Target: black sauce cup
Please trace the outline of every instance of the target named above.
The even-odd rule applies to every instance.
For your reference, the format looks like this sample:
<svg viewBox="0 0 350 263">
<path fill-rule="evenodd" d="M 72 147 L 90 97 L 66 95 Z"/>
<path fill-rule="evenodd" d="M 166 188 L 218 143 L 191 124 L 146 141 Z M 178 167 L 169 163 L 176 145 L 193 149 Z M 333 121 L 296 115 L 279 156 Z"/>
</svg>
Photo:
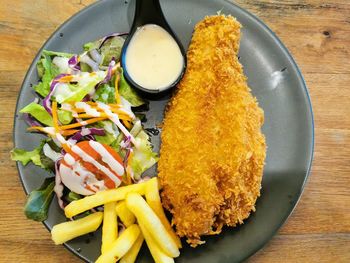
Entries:
<svg viewBox="0 0 350 263">
<path fill-rule="evenodd" d="M 155 98 L 153 99 L 159 98 L 171 92 L 173 88 L 177 85 L 184 75 L 187 63 L 185 51 L 180 41 L 167 22 L 160 5 L 159 0 L 136 0 L 136 5 L 134 18 L 132 26 L 129 34 L 123 46 L 121 54 L 121 65 L 123 68 L 124 76 L 128 83 L 138 91 L 143 96 L 150 99 Z M 170 34 L 176 42 L 180 49 L 180 51 L 183 57 L 183 67 L 181 72 L 175 81 L 167 87 L 159 89 L 148 89 L 141 86 L 134 81 L 128 73 L 128 70 L 126 64 L 126 52 L 130 42 L 138 28 L 148 24 L 154 24 L 160 26 Z"/>
</svg>

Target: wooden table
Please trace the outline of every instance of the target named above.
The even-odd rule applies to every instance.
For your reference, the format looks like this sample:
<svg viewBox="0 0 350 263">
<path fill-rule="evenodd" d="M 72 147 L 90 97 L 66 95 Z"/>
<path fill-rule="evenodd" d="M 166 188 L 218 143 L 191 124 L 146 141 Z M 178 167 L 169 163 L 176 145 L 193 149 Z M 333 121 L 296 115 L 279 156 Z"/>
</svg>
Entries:
<svg viewBox="0 0 350 263">
<path fill-rule="evenodd" d="M 315 118 L 316 138 L 314 162 L 311 175 L 300 202 L 293 214 L 279 232 L 264 248 L 251 258 L 248 262 L 350 262 L 350 36 L 350 1 L 339 0 L 327 1 L 316 0 L 302 1 L 295 0 L 277 1 L 238 0 L 238 4 L 257 15 L 272 28 L 290 50 L 304 74 L 311 96 Z M 25 74 L 37 51 L 54 30 L 73 14 L 94 1 L 90 0 L 68 0 L 64 1 L 48 0 L 29 1 L 25 0 L 0 1 L 0 4 L 0 153 L 0 256 L 2 262 L 80 262 L 77 258 L 61 246 L 54 246 L 49 234 L 42 224 L 26 220 L 23 214 L 23 206 L 26 199 L 20 183 L 14 161 L 9 161 L 9 152 L 13 146 L 12 139 L 13 117 L 18 92 Z"/>
</svg>

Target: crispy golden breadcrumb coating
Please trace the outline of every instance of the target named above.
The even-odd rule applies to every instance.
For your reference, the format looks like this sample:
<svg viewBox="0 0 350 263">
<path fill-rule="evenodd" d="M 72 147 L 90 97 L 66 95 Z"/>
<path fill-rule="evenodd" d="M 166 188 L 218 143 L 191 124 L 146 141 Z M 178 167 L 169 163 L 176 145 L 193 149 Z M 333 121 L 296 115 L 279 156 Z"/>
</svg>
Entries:
<svg viewBox="0 0 350 263">
<path fill-rule="evenodd" d="M 261 130 L 263 122 L 263 111 L 259 108 L 256 100 L 250 93 L 242 67 L 237 58 L 240 39 L 240 24 L 232 16 L 209 16 L 196 25 L 192 40 L 187 54 L 188 64 L 186 74 L 177 88 L 177 92 L 171 101 L 167 110 L 163 126 L 160 159 L 158 166 L 160 182 L 163 188 L 162 197 L 163 204 L 173 215 L 172 221 L 176 228 L 177 234 L 182 237 L 187 237 L 187 241 L 193 246 L 203 243 L 200 236 L 220 233 L 223 225 L 234 226 L 243 222 L 255 208 L 254 207 L 257 198 L 260 194 L 260 190 L 266 150 L 265 140 Z"/>
</svg>

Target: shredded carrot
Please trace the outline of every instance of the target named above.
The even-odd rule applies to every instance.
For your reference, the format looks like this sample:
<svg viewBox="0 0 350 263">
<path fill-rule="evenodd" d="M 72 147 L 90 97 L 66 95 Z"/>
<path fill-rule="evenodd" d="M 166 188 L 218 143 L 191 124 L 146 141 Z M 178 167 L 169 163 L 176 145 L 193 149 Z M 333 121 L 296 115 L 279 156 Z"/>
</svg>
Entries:
<svg viewBox="0 0 350 263">
<path fill-rule="evenodd" d="M 132 127 L 132 126 L 129 120 L 123 120 L 122 118 L 122 122 L 126 128 L 131 129 Z M 118 115 L 120 119 L 121 119 L 119 115 Z"/>
<path fill-rule="evenodd" d="M 124 113 L 118 113 L 118 115 L 119 119 L 123 120 L 127 120 L 127 121 L 131 120 L 130 116 Z M 85 114 L 79 114 L 75 117 L 79 118 L 83 118 L 84 119 L 88 118 L 92 118 L 96 117 L 88 114 L 83 113 Z M 108 118 L 108 115 L 103 113 L 102 113 L 97 117 Z"/>
<path fill-rule="evenodd" d="M 133 151 L 131 150 L 128 157 L 127 166 L 130 166 L 131 165 L 131 161 L 133 157 Z"/>
<path fill-rule="evenodd" d="M 114 109 L 112 108 L 111 110 L 112 112 L 117 114 L 120 115 L 128 116 L 130 120 L 131 118 L 131 117 L 128 112 L 118 109 Z"/>
<path fill-rule="evenodd" d="M 61 83 L 67 83 L 72 81 L 73 77 L 72 75 L 69 75 L 61 77 L 58 81 Z"/>
<path fill-rule="evenodd" d="M 84 109 L 76 108 L 71 110 L 73 111 L 71 112 L 75 113 L 76 112 L 77 113 L 81 113 L 86 111 Z"/>
<path fill-rule="evenodd" d="M 133 151 L 130 151 L 127 162 L 126 173 L 126 182 L 124 182 L 128 185 L 132 183 L 132 181 L 130 173 L 131 166 L 131 162 L 133 155 Z"/>
<path fill-rule="evenodd" d="M 38 126 L 31 126 L 33 127 L 28 127 L 27 130 L 30 131 L 40 131 L 45 133 L 50 134 L 49 132 L 44 129 L 44 127 Z"/>
<path fill-rule="evenodd" d="M 69 136 L 74 134 L 78 132 L 80 130 L 63 130 L 65 131 L 61 131 L 61 134 L 64 136 Z"/>
<path fill-rule="evenodd" d="M 36 126 L 31 127 L 27 128 L 28 131 L 39 131 L 47 134 L 52 136 L 54 134 L 49 133 L 48 131 L 43 128 L 45 127 Z M 78 132 L 80 130 L 74 129 L 76 130 L 72 129 L 74 130 L 67 130 L 61 131 L 61 134 L 64 136 L 69 136 L 74 134 Z"/>
<path fill-rule="evenodd" d="M 121 104 L 108 104 L 108 107 L 109 105 L 112 110 L 114 109 L 118 109 L 123 107 L 122 106 Z"/>
<path fill-rule="evenodd" d="M 60 126 L 59 128 L 62 130 L 66 130 L 79 127 L 94 123 L 105 119 L 107 118 L 92 118 L 88 120 L 84 121 L 84 124 L 78 122 L 78 123 L 71 124 L 67 125 Z"/>
<path fill-rule="evenodd" d="M 72 109 L 72 112 L 75 113 L 83 113 L 87 112 L 83 109 L 79 108 L 76 108 Z M 118 111 L 120 112 L 118 108 L 111 108 L 111 111 L 117 113 L 118 113 Z M 93 108 L 99 112 L 103 113 L 104 111 L 96 107 L 95 109 L 95 107 Z"/>
<path fill-rule="evenodd" d="M 129 120 L 131 117 L 127 112 L 120 110 L 121 106 L 120 104 L 108 104 L 109 107 L 112 112 L 117 114 L 121 116 L 123 116 Z M 71 110 L 77 113 L 84 113 L 83 117 L 79 114 L 77 117 L 87 118 L 91 117 L 95 117 L 96 116 L 91 116 L 85 113 L 87 112 L 82 108 L 74 108 Z M 85 102 L 88 104 L 92 107 L 103 115 L 105 111 L 103 109 L 99 108 L 97 103 L 91 102 Z"/>
<path fill-rule="evenodd" d="M 120 104 L 108 104 L 109 107 L 114 108 L 120 108 L 123 106 Z M 94 106 L 98 106 L 98 103 L 96 102 L 89 101 L 84 103 L 86 103 L 86 104 Z M 72 103 L 73 106 L 76 106 L 74 105 L 76 104 Z"/>
<path fill-rule="evenodd" d="M 57 102 L 55 101 L 53 101 L 52 106 L 52 112 L 53 122 L 55 130 L 55 132 L 59 132 L 58 116 L 57 113 Z"/>
<path fill-rule="evenodd" d="M 69 144 L 65 143 L 61 145 L 63 146 L 62 147 L 65 151 L 66 152 L 70 152 L 70 148 Z"/>
<path fill-rule="evenodd" d="M 85 113 L 82 113 L 75 116 L 78 118 L 80 118 L 84 119 L 89 118 L 93 118 L 97 116 L 93 116 Z M 106 117 L 109 117 L 105 114 L 101 113 L 98 117 L 108 118 Z"/>
<path fill-rule="evenodd" d="M 97 103 L 96 102 L 88 101 L 84 103 L 87 103 L 85 104 L 92 105 L 96 105 Z M 72 103 L 74 107 L 75 104 L 76 103 Z"/>
<path fill-rule="evenodd" d="M 46 130 L 45 131 L 44 127 L 36 126 L 32 126 L 34 127 L 30 127 L 26 130 L 32 131 L 35 130 L 40 131 L 46 133 L 52 137 L 55 137 L 55 135 L 50 133 Z M 78 131 L 80 130 L 71 130 L 69 131 L 64 131 L 63 130 L 62 135 L 67 136 L 77 132 Z M 64 149 L 67 153 L 70 149 L 69 145 L 65 143 L 66 144 L 62 144 L 63 149 Z"/>
<path fill-rule="evenodd" d="M 126 172 L 126 177 L 123 181 L 125 185 L 129 185 L 132 184 L 132 180 L 129 173 L 130 172 Z M 126 170 L 128 171 L 129 169 L 129 168 L 128 166 Z"/>
</svg>

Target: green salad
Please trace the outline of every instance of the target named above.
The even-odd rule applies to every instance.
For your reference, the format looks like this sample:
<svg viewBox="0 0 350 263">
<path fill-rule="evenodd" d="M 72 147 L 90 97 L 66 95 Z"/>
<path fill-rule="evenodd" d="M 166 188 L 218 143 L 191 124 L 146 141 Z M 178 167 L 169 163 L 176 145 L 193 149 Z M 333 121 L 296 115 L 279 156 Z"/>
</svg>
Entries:
<svg viewBox="0 0 350 263">
<path fill-rule="evenodd" d="M 92 195 L 100 191 L 143 181 L 142 174 L 157 162 L 158 156 L 152 149 L 149 138 L 142 125 L 142 110 L 147 102 L 136 93 L 125 80 L 122 69 L 119 62 L 125 34 L 112 34 L 96 41 L 84 44 L 82 54 L 73 54 L 44 50 L 37 64 L 37 71 L 41 81 L 32 88 L 38 95 L 37 99 L 20 110 L 28 124 L 28 131 L 41 133 L 47 136 L 36 148 L 29 151 L 16 148 L 11 151 L 11 158 L 25 165 L 31 162 L 55 175 L 45 179 L 41 187 L 30 193 L 25 208 L 25 213 L 28 218 L 38 221 L 46 220 L 49 206 L 51 201 L 56 193 L 60 207 L 64 208 L 68 203 L 88 195 Z"/>
</svg>

